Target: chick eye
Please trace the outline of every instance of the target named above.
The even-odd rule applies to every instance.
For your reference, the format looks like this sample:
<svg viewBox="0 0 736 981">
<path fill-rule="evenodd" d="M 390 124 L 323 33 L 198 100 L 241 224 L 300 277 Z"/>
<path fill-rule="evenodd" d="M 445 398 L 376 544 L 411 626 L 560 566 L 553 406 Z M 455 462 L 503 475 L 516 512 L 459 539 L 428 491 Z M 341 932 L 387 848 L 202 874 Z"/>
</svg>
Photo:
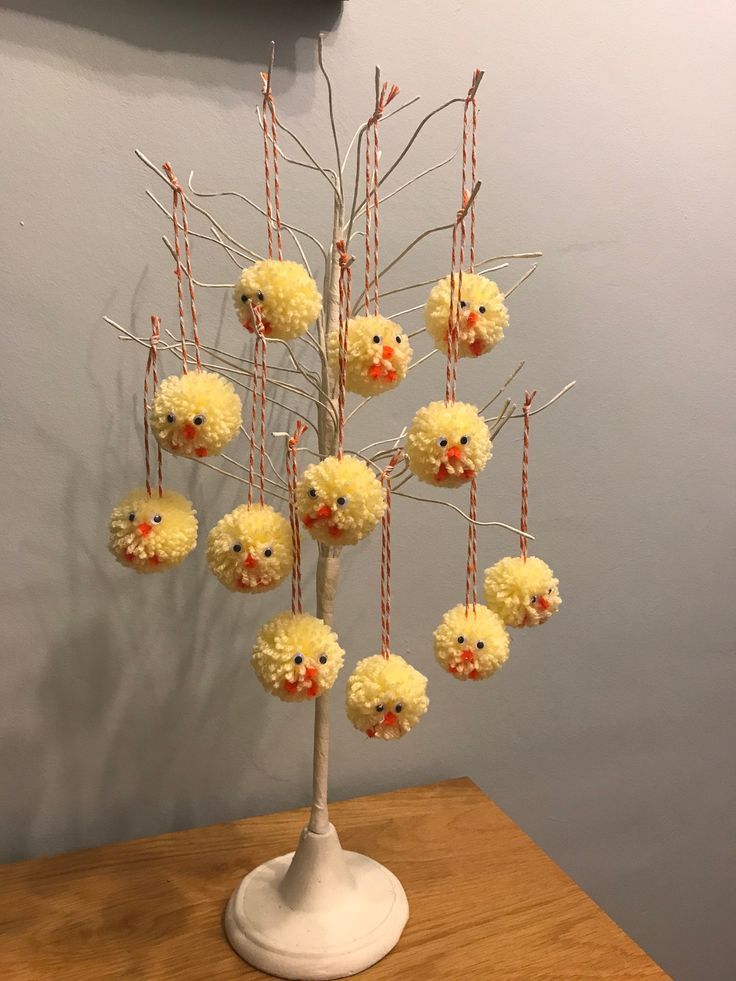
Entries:
<svg viewBox="0 0 736 981">
<path fill-rule="evenodd" d="M 465 638 L 462 634 L 457 637 L 457 642 L 458 644 L 462 644 L 465 642 Z"/>
<path fill-rule="evenodd" d="M 402 343 L 402 337 L 399 335 L 398 334 L 395 338 L 396 343 L 398 344 Z"/>
<path fill-rule="evenodd" d="M 480 314 L 484 314 L 486 311 L 486 307 L 484 306 L 479 306 L 479 308 L 478 309 Z"/>
<path fill-rule="evenodd" d="M 379 335 L 374 335 L 372 340 L 374 344 L 378 344 L 382 341 Z"/>
<path fill-rule="evenodd" d="M 294 657 L 293 659 L 294 663 L 298 665 L 303 663 L 304 658 L 302 654 L 301 653 L 297 653 Z"/>
<path fill-rule="evenodd" d="M 204 414 L 200 413 L 193 417 L 193 423 L 197 426 L 201 426 L 207 420 Z"/>
<path fill-rule="evenodd" d="M 263 292 L 259 290 L 257 294 L 257 297 L 259 302 L 263 302 L 265 298 Z"/>
<path fill-rule="evenodd" d="M 398 702 L 395 706 L 395 711 L 396 713 L 400 713 L 403 709 L 403 704 Z"/>
<path fill-rule="evenodd" d="M 463 445 L 467 445 L 469 442 L 469 438 L 467 435 L 463 435 L 460 439 L 460 443 Z"/>
<path fill-rule="evenodd" d="M 232 551 L 238 553 L 242 550 L 242 544 L 240 543 L 236 543 L 232 545 Z"/>
<path fill-rule="evenodd" d="M 384 703 L 379 703 L 375 706 L 375 710 L 378 712 L 382 712 L 386 709 Z"/>
<path fill-rule="evenodd" d="M 240 298 L 242 303 L 247 303 L 249 298 L 248 297 L 246 294 L 242 294 Z"/>
<path fill-rule="evenodd" d="M 465 308 L 467 307 L 467 302 L 463 300 L 461 300 L 460 303 L 460 307 L 464 309 Z"/>
<path fill-rule="evenodd" d="M 327 654 L 323 654 L 319 656 L 319 662 L 322 664 L 326 664 L 328 660 Z"/>
<path fill-rule="evenodd" d="M 155 524 L 160 524 L 162 521 L 162 515 L 158 514 L 154 514 L 152 518 L 152 522 Z"/>
<path fill-rule="evenodd" d="M 551 594 L 553 592 L 553 588 L 551 586 L 548 590 L 548 594 Z"/>
<path fill-rule="evenodd" d="M 273 550 L 269 547 L 265 548 L 263 553 L 266 558 L 270 558 L 273 554 Z"/>
<path fill-rule="evenodd" d="M 476 645 L 476 648 L 480 650 L 484 649 L 485 645 L 486 644 L 482 641 L 478 641 Z"/>
<path fill-rule="evenodd" d="M 128 514 L 128 518 L 129 522 L 134 522 L 136 517 L 136 516 L 135 512 L 131 512 Z"/>
<path fill-rule="evenodd" d="M 437 441 L 438 445 L 443 448 L 447 446 L 448 445 L 448 441 L 446 437 L 439 437 Z"/>
<path fill-rule="evenodd" d="M 310 488 L 308 492 L 308 495 L 312 498 L 316 498 L 317 496 L 317 492 L 315 488 Z"/>
<path fill-rule="evenodd" d="M 337 505 L 341 507 L 343 507 L 346 505 L 348 500 L 346 496 L 339 496 L 336 500 Z"/>
<path fill-rule="evenodd" d="M 170 412 L 166 414 L 166 420 L 169 424 L 173 424 L 176 420 L 174 413 Z"/>
<path fill-rule="evenodd" d="M 537 602 L 538 597 L 535 595 L 534 595 L 530 597 L 530 603 L 533 604 Z"/>
</svg>

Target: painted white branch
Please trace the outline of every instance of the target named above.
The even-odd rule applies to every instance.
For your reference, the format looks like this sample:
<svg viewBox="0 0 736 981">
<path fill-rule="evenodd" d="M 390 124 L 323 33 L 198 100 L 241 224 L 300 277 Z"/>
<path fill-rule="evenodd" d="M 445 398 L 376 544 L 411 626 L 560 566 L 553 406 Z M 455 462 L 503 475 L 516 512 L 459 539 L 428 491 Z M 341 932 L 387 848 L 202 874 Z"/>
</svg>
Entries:
<svg viewBox="0 0 736 981">
<path fill-rule="evenodd" d="M 478 412 L 482 414 L 503 393 L 524 366 L 526 361 L 521 361 L 503 384 L 498 391 Z"/>
<path fill-rule="evenodd" d="M 472 523 L 479 527 L 500 527 L 512 532 L 516 535 L 521 535 L 530 540 L 534 540 L 534 536 L 510 525 L 502 522 L 494 521 L 483 521 L 471 519 L 469 515 L 460 508 L 448 501 L 437 499 L 421 497 L 397 490 L 393 491 L 394 496 L 402 497 L 424 503 L 437 504 L 450 508 L 462 516 L 467 522 Z"/>
</svg>

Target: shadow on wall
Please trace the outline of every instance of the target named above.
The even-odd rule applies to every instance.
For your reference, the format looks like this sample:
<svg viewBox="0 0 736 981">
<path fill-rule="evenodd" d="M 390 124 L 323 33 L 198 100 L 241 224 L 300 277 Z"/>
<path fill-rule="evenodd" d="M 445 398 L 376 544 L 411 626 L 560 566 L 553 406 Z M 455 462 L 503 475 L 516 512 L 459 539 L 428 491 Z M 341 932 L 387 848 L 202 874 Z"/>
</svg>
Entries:
<svg viewBox="0 0 736 981">
<path fill-rule="evenodd" d="M 0 8 L 63 24 L 117 40 L 140 50 L 160 53 L 162 57 L 156 67 L 160 75 L 183 75 L 192 82 L 213 83 L 212 75 L 198 72 L 195 63 L 185 59 L 165 57 L 171 52 L 233 62 L 262 64 L 271 39 L 278 41 L 278 66 L 294 70 L 297 63 L 297 42 L 302 38 L 316 39 L 319 33 L 332 31 L 340 19 L 344 0 L 273 0 L 255 5 L 239 0 L 120 0 L 113 4 L 101 3 L 97 0 L 70 0 L 61 4 L 56 0 L 0 0 Z M 136 71 L 135 59 L 125 66 L 111 64 L 107 47 L 84 44 L 64 47 L 64 53 L 82 57 L 92 68 L 125 73 Z M 32 23 L 26 35 L 13 38 L 29 46 L 49 48 L 54 55 L 59 53 L 59 33 L 46 31 Z"/>
</svg>

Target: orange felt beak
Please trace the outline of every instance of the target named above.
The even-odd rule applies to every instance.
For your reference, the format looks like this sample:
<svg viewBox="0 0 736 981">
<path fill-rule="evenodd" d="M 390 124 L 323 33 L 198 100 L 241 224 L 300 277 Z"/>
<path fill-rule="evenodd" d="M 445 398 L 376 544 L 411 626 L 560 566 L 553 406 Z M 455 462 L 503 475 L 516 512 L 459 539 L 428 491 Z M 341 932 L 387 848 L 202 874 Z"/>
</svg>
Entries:
<svg viewBox="0 0 736 981">
<path fill-rule="evenodd" d="M 544 596 L 539 596 L 537 600 L 538 604 L 541 608 L 544 611 L 548 610 L 550 606 L 548 599 Z"/>
<path fill-rule="evenodd" d="M 332 517 L 332 509 L 326 505 L 322 505 L 316 513 L 316 517 L 322 519 L 326 519 Z"/>
<path fill-rule="evenodd" d="M 396 724 L 397 720 L 396 716 L 393 712 L 389 711 L 384 714 L 383 719 L 384 724 L 390 726 Z"/>
<path fill-rule="evenodd" d="M 479 315 L 475 311 L 471 311 L 467 316 L 466 320 L 468 327 L 474 327 L 477 323 L 479 319 Z"/>
<path fill-rule="evenodd" d="M 191 440 L 196 436 L 197 430 L 195 426 L 191 423 L 187 423 L 183 428 L 182 432 L 185 439 Z"/>
<path fill-rule="evenodd" d="M 460 448 L 456 446 L 452 446 L 447 452 L 447 457 L 449 461 L 455 459 L 459 460 L 462 456 L 462 452 Z"/>
<path fill-rule="evenodd" d="M 253 568 L 258 565 L 258 561 L 252 554 L 248 553 L 248 554 L 242 564 L 247 568 Z"/>
<path fill-rule="evenodd" d="M 143 522 L 137 525 L 137 530 L 142 537 L 146 537 L 152 530 L 152 524 L 145 522 Z"/>
<path fill-rule="evenodd" d="M 382 348 L 382 358 L 388 360 L 393 356 L 394 352 L 394 348 L 390 346 L 386 345 Z"/>
<path fill-rule="evenodd" d="M 474 660 L 474 652 L 470 649 L 464 649 L 461 653 L 461 660 L 470 662 Z"/>
</svg>

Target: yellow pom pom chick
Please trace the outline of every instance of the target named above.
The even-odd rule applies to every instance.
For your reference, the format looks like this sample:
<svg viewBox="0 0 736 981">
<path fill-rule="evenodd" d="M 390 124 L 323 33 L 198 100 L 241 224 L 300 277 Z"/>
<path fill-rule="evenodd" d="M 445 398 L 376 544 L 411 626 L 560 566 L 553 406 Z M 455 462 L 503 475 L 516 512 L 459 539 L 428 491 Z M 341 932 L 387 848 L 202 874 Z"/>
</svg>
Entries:
<svg viewBox="0 0 736 981">
<path fill-rule="evenodd" d="M 231 383 L 215 372 L 191 371 L 184 375 L 167 377 L 161 383 L 151 406 L 150 419 L 151 427 L 157 441 L 162 448 L 175 455 L 189 457 L 205 457 L 219 454 L 238 432 L 241 422 L 242 404 Z"/>
<path fill-rule="evenodd" d="M 344 651 L 340 646 L 336 635 L 323 621 L 308 614 L 279 613 L 262 627 L 255 641 L 251 661 L 259 680 L 267 692 L 285 701 L 296 702 L 316 697 L 331 688 L 344 661 Z"/>
<path fill-rule="evenodd" d="M 504 297 L 495 282 L 474 273 L 464 272 L 461 286 L 458 353 L 460 357 L 477 357 L 491 350 L 504 337 L 504 330 L 508 323 L 508 312 L 504 304 Z M 438 281 L 431 291 L 425 307 L 425 325 L 428 332 L 433 338 L 437 349 L 446 352 L 450 306 L 450 276 Z"/>
<path fill-rule="evenodd" d="M 427 710 L 429 703 L 426 693 L 427 678 L 414 668 L 402 656 L 392 653 L 386 658 L 379 654 L 368 657 L 358 662 L 348 680 L 346 706 L 347 714 L 354 727 L 371 738 L 394 739 L 402 737 L 416 725 Z"/>
<path fill-rule="evenodd" d="M 396 387 L 406 375 L 413 353 L 407 336 L 398 324 L 379 315 L 354 317 L 348 321 L 347 336 L 346 389 L 366 397 L 380 394 Z M 328 343 L 331 370 L 337 377 L 339 366 L 339 337 L 337 331 L 329 334 Z"/>
<path fill-rule="evenodd" d="M 322 301 L 315 282 L 304 267 L 296 262 L 285 260 L 265 259 L 242 271 L 240 278 L 233 288 L 233 299 L 240 322 L 250 333 L 254 330 L 250 304 L 259 312 L 265 336 L 283 340 L 292 340 L 304 334 L 320 313 Z"/>
<path fill-rule="evenodd" d="M 304 472 L 297 486 L 297 506 L 299 517 L 311 536 L 318 542 L 335 546 L 355 544 L 369 534 L 381 519 L 386 509 L 386 493 L 378 478 L 364 461 L 346 454 L 341 461 L 336 457 L 329 457 L 318 463 L 310 465 Z"/>
<path fill-rule="evenodd" d="M 277 587 L 291 571 L 293 557 L 290 525 L 284 517 L 268 505 L 244 504 L 222 517 L 208 534 L 207 559 L 210 570 L 230 591 L 246 593 L 261 593 Z"/>
<path fill-rule="evenodd" d="M 151 573 L 163 571 L 182 562 L 196 546 L 198 525 L 195 511 L 190 501 L 178 493 L 168 490 L 160 496 L 156 493 L 149 497 L 144 487 L 130 493 L 117 504 L 110 517 L 108 549 L 121 564 L 140 573 Z"/>
<path fill-rule="evenodd" d="M 521 556 L 505 557 L 484 572 L 484 597 L 488 606 L 509 627 L 534 627 L 546 622 L 558 610 L 561 603 L 558 580 L 548 565 L 541 559 L 530 556 L 525 561 Z"/>
<path fill-rule="evenodd" d="M 434 633 L 434 651 L 436 659 L 443 668 L 460 680 L 479 680 L 489 677 L 504 664 L 508 657 L 510 641 L 509 636 L 500 618 L 485 606 L 479 605 L 467 610 L 463 603 L 446 612 Z"/>
<path fill-rule="evenodd" d="M 418 478 L 426 483 L 453 488 L 463 485 L 475 475 L 483 470 L 491 457 L 492 445 L 488 428 L 475 406 L 460 402 L 447 405 L 439 400 L 419 409 L 413 419 L 407 434 L 407 452 L 409 467 Z"/>
</svg>

